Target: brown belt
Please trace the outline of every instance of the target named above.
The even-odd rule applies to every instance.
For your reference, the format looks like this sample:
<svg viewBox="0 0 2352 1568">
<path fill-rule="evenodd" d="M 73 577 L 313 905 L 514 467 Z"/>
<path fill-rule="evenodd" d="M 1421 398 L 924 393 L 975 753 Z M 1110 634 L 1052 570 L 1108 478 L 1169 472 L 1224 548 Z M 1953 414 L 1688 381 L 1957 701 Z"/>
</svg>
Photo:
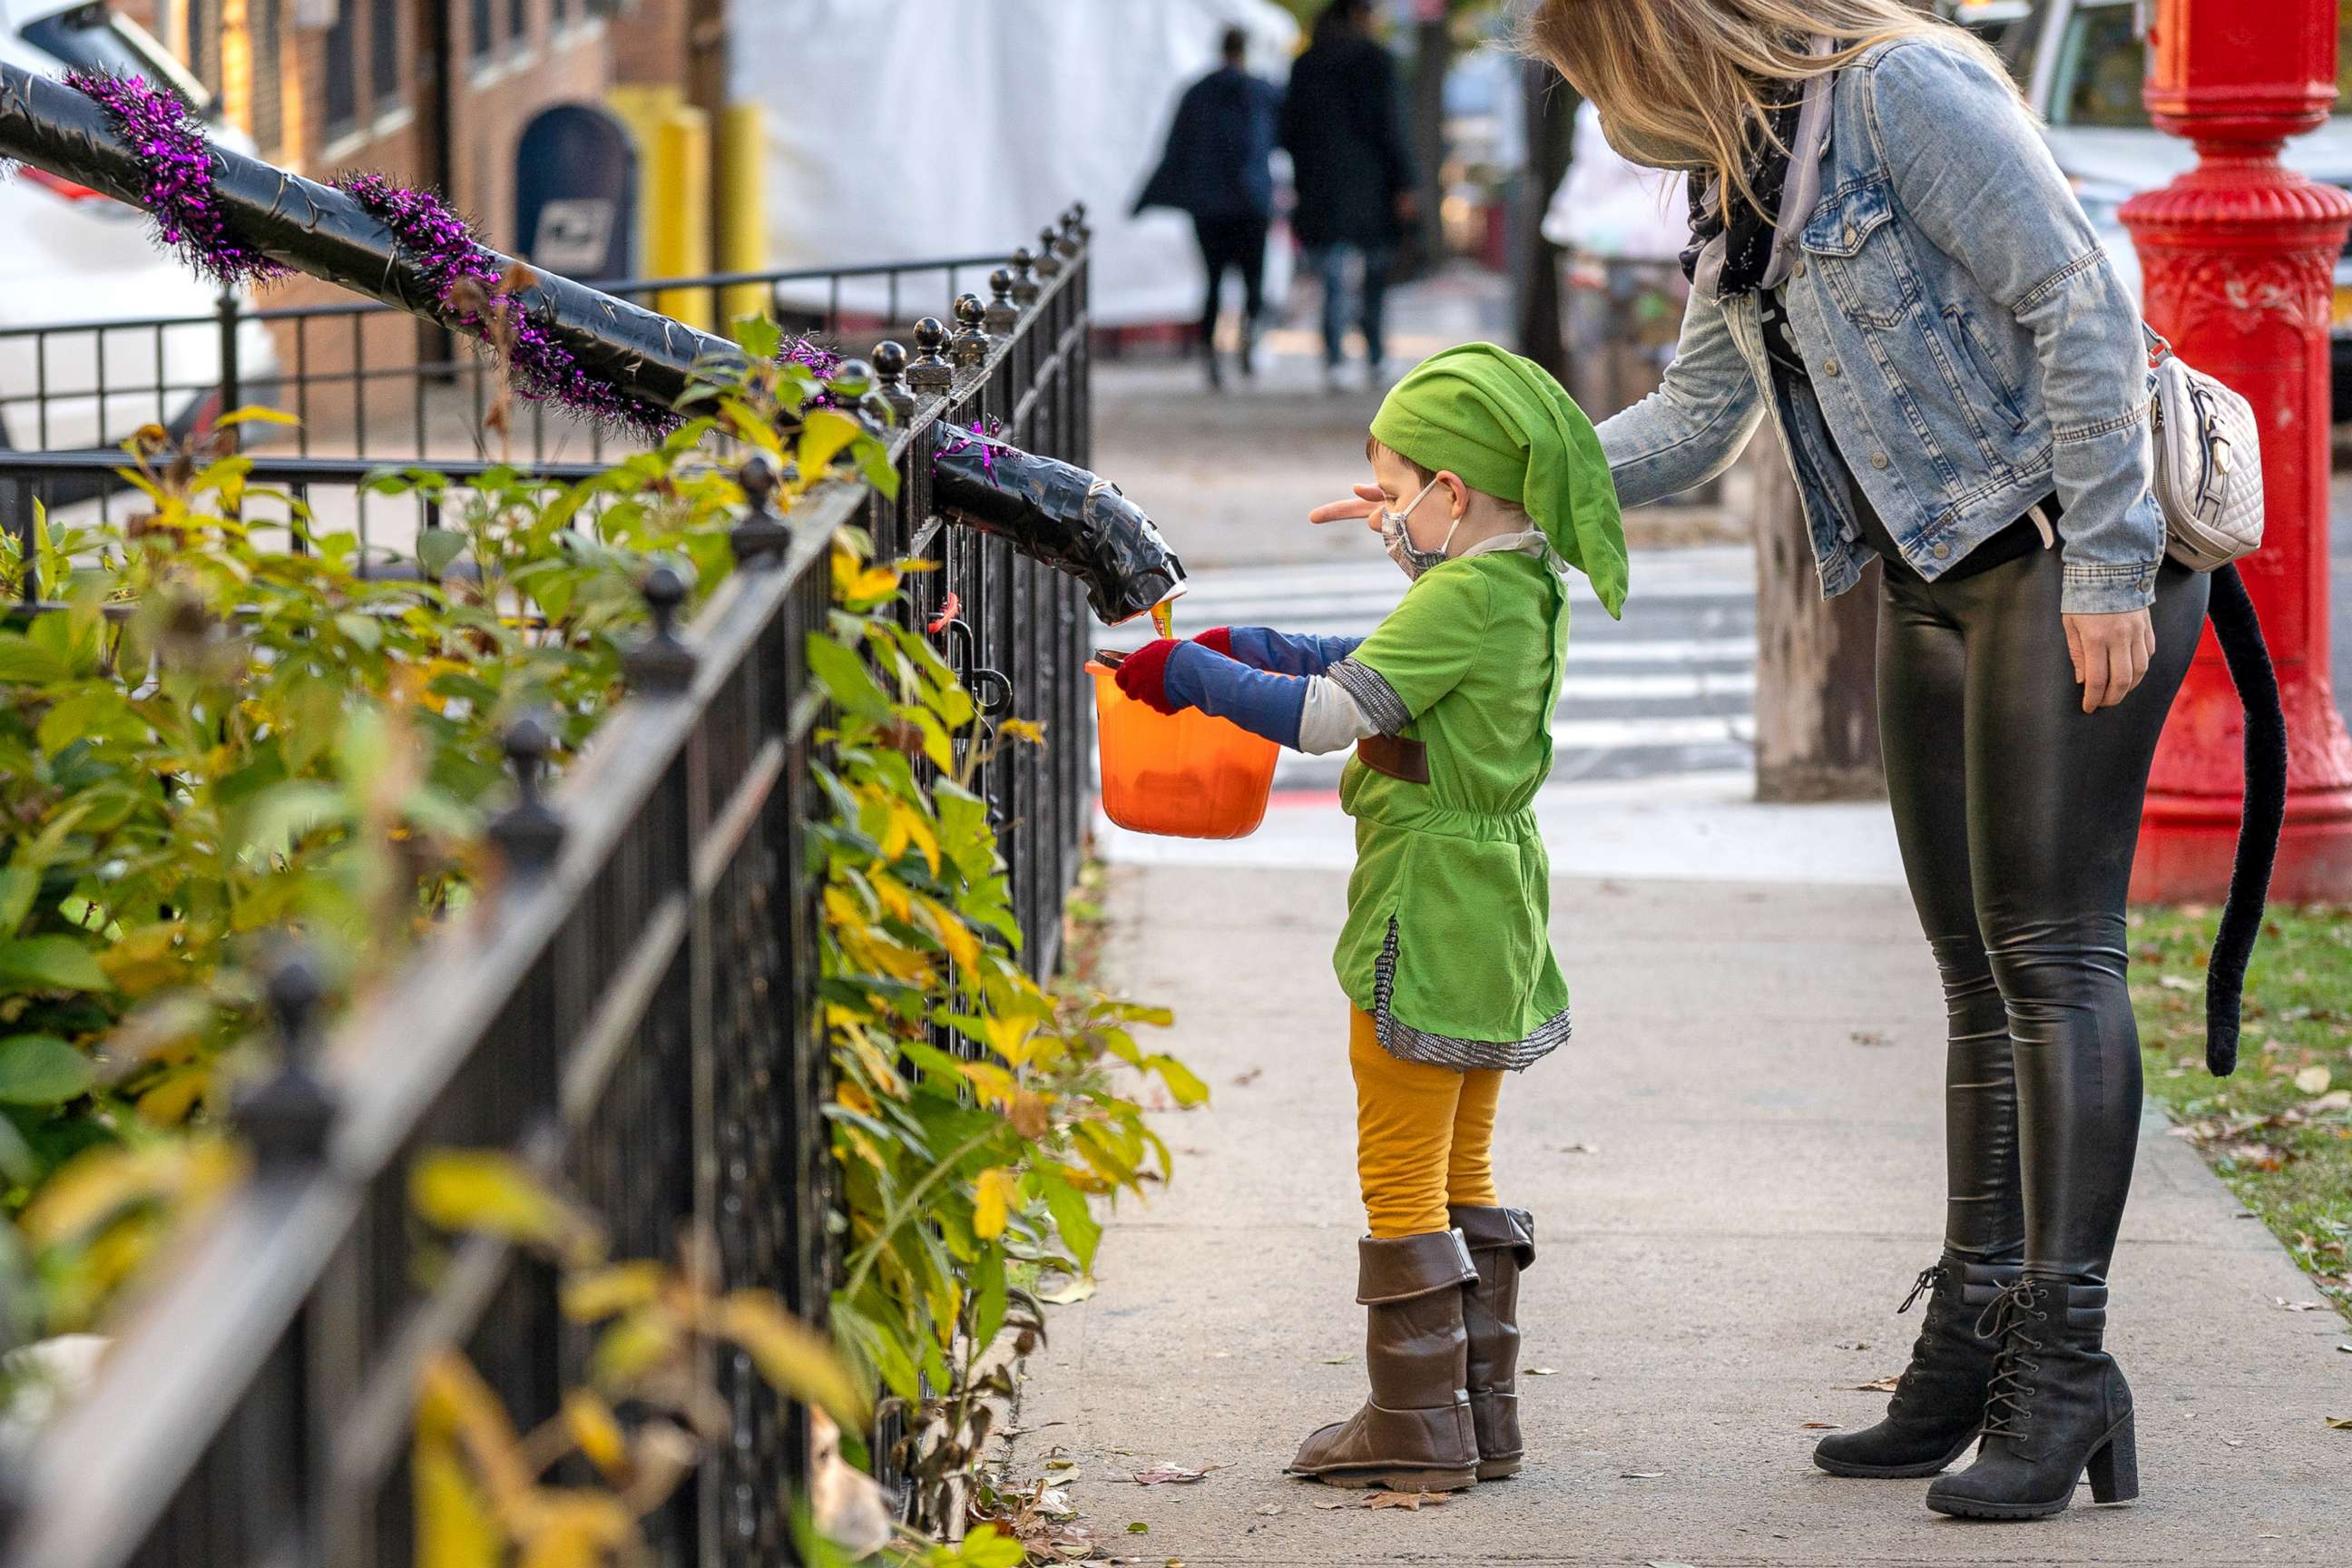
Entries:
<svg viewBox="0 0 2352 1568">
<path fill-rule="evenodd" d="M 1368 768 L 1381 774 L 1408 783 L 1425 784 L 1431 782 L 1425 745 L 1418 741 L 1397 736 L 1377 735 L 1360 740 L 1356 749 L 1358 759 Z"/>
</svg>

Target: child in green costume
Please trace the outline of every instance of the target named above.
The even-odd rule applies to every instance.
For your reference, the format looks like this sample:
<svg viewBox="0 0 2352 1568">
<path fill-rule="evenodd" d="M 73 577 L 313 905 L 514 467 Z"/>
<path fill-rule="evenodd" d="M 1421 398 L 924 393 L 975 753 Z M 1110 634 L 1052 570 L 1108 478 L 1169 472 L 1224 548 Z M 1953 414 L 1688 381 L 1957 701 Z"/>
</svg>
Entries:
<svg viewBox="0 0 2352 1568">
<path fill-rule="evenodd" d="M 1370 1233 L 1359 1245 L 1359 1300 L 1367 1307 L 1370 1400 L 1351 1418 L 1310 1435 L 1290 1469 L 1338 1485 L 1446 1490 L 1515 1473 L 1523 1457 L 1514 1395 L 1518 1273 L 1533 1259 L 1532 1217 L 1499 1203 L 1490 1168 L 1491 1129 L 1504 1072 L 1528 1067 L 1569 1037 L 1569 994 L 1549 943 L 1549 866 L 1530 804 L 1548 775 L 1569 623 L 1565 570 L 1581 569 L 1612 616 L 1626 595 L 1627 559 L 1613 487 L 1591 424 L 1553 378 L 1534 363 L 1478 342 L 1433 355 L 1391 389 L 1370 430 L 1374 482 L 1315 518 L 1375 517 L 1388 552 L 1412 582 L 1399 607 L 1366 639 L 1289 636 L 1263 627 L 1214 628 L 1185 643 L 1161 639 L 1126 658 L 1117 678 L 1124 692 L 1165 712 L 1193 706 L 1304 752 L 1358 749 L 1342 776 L 1341 806 L 1356 820 L 1358 858 L 1334 965 L 1355 1010 L 1349 1053 L 1359 1107 L 1359 1167 Z"/>
</svg>

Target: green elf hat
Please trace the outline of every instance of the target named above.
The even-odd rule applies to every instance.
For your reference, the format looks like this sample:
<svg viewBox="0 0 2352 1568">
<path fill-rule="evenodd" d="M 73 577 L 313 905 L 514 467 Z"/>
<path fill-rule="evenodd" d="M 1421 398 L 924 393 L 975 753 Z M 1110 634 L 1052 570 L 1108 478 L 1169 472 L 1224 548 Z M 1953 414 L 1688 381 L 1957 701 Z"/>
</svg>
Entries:
<svg viewBox="0 0 2352 1568">
<path fill-rule="evenodd" d="M 1422 362 L 1391 387 L 1370 427 L 1374 439 L 1424 468 L 1453 471 L 1473 489 L 1523 506 L 1560 559 L 1587 574 L 1598 597 L 1612 617 L 1621 616 L 1628 582 L 1628 556 L 1613 481 L 1592 424 L 1561 385 L 1538 364 L 1489 342 L 1473 342 L 1446 349 Z"/>
</svg>

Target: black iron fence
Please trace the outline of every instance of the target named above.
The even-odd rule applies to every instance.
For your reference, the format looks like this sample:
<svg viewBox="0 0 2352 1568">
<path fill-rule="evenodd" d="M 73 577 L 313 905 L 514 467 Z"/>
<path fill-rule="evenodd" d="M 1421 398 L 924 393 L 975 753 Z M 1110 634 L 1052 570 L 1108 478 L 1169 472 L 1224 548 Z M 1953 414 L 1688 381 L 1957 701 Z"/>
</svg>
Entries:
<svg viewBox="0 0 2352 1568">
<path fill-rule="evenodd" d="M 801 834 L 814 813 L 805 637 L 827 614 L 829 537 L 848 522 L 870 528 L 882 552 L 938 559 L 944 570 L 913 576 L 909 614 L 938 637 L 989 719 L 1014 712 L 1045 723 L 1047 746 L 1010 748 L 982 777 L 1008 855 L 1028 961 L 1041 974 L 1058 963 L 1062 905 L 1080 849 L 1089 722 L 1083 599 L 1074 583 L 931 512 L 929 459 L 940 430 L 994 420 L 1025 448 L 1084 462 L 1088 424 L 1087 258 L 1075 215 L 1015 298 L 964 305 L 950 362 L 876 350 L 881 395 L 898 408 L 896 498 L 845 483 L 795 507 L 782 531 L 750 519 L 738 540 L 773 542 L 719 590 L 685 635 L 697 662 L 688 684 L 633 691 L 540 807 L 529 788 L 502 825 L 509 875 L 422 950 L 396 983 L 320 1038 L 299 970 L 276 987 L 284 1055 L 243 1124 L 257 1162 L 127 1310 L 95 1386 L 48 1429 L 16 1476 L 4 1568 L 244 1568 L 267 1564 L 388 1568 L 415 1560 L 407 1433 L 420 1369 L 438 1349 L 461 1346 L 520 1419 L 551 1414 L 586 1352 L 546 1269 L 487 1239 L 466 1244 L 425 1284 L 406 1198 L 411 1166 L 430 1148 L 506 1148 L 559 1173 L 608 1223 L 616 1257 L 671 1258 L 689 1236 L 713 1238 L 726 1285 L 770 1288 L 803 1316 L 822 1320 L 831 1281 L 826 1058 L 815 1004 L 818 927 Z M 808 1462 L 804 1427 L 737 1356 L 714 1367 L 732 1432 L 651 1528 L 664 1563 L 745 1567 L 789 1563 L 788 1500 Z M 373 464 L 288 455 L 262 457 L 253 479 L 320 495 L 355 487 Z M 0 478 L 28 493 L 121 461 L 92 453 L 0 456 Z"/>
</svg>

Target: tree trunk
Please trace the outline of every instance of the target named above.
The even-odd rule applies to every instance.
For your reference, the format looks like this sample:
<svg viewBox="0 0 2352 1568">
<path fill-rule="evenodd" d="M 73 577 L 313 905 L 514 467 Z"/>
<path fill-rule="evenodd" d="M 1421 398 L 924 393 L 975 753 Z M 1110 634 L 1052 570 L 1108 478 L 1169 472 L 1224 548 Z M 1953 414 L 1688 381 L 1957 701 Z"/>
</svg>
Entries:
<svg viewBox="0 0 2352 1568">
<path fill-rule="evenodd" d="M 1541 233 L 1542 220 L 1571 160 L 1574 120 L 1580 98 L 1548 63 L 1530 59 L 1522 63 L 1527 153 L 1514 228 L 1514 268 L 1517 294 L 1516 323 L 1518 350 L 1565 384 L 1569 378 L 1559 287 L 1559 252 Z"/>
<path fill-rule="evenodd" d="M 1769 803 L 1883 798 L 1885 789 L 1880 753 L 1874 686 L 1877 567 L 1868 568 L 1864 584 L 1835 600 L 1824 602 L 1791 471 L 1769 422 L 1748 447 L 1758 563 L 1758 660 L 1756 701 L 1757 798 Z"/>
</svg>

